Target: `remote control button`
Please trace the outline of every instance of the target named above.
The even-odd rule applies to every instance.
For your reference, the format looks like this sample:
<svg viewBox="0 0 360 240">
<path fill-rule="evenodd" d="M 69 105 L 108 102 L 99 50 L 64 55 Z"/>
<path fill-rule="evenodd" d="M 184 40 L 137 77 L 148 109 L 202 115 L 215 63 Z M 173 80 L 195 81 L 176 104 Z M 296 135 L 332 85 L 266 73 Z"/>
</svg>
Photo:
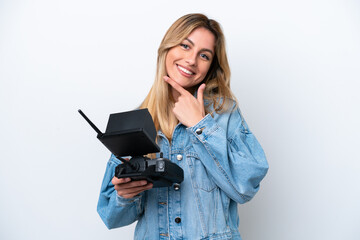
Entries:
<svg viewBox="0 0 360 240">
<path fill-rule="evenodd" d="M 184 157 L 180 154 L 176 156 L 178 161 L 181 161 L 183 158 Z"/>
<path fill-rule="evenodd" d="M 195 131 L 198 135 L 202 134 L 202 129 L 200 128 L 196 129 Z"/>
<path fill-rule="evenodd" d="M 155 171 L 158 172 L 164 172 L 165 170 L 165 164 L 164 160 L 158 160 L 156 163 Z"/>
<path fill-rule="evenodd" d="M 176 219 L 175 217 L 175 222 L 178 223 L 182 222 L 181 221 L 181 218 L 177 217 Z"/>
</svg>

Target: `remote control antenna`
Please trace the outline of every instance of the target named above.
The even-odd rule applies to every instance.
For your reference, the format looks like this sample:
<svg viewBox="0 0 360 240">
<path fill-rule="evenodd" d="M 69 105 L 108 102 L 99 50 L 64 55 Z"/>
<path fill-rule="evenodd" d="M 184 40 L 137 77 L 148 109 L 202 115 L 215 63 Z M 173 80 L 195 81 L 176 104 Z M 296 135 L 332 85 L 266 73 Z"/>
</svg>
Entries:
<svg viewBox="0 0 360 240">
<path fill-rule="evenodd" d="M 80 108 L 78 111 L 81 115 L 90 125 L 98 134 L 98 136 L 102 136 L 103 134 L 92 122 L 81 110 Z M 121 161 L 126 165 L 127 165 L 132 168 L 130 169 L 136 170 L 138 167 L 135 165 L 124 159 L 120 157 L 116 156 L 116 158 L 117 158 Z"/>
<path fill-rule="evenodd" d="M 83 112 L 79 109 L 78 111 L 81 115 L 90 125 L 99 135 L 100 135 L 104 134 L 93 124 Z"/>
</svg>

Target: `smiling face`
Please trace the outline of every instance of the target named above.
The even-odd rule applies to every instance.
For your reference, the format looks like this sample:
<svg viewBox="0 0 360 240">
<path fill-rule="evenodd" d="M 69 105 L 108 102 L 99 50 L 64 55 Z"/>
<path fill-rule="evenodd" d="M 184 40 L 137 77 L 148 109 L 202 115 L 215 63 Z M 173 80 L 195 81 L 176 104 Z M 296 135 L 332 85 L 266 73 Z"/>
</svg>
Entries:
<svg viewBox="0 0 360 240">
<path fill-rule="evenodd" d="M 202 82 L 206 76 L 212 62 L 214 56 L 215 36 L 210 31 L 201 27 L 196 29 L 177 46 L 170 49 L 167 54 L 165 62 L 167 74 L 171 78 L 183 87 L 183 88 L 188 89 Z"/>
</svg>

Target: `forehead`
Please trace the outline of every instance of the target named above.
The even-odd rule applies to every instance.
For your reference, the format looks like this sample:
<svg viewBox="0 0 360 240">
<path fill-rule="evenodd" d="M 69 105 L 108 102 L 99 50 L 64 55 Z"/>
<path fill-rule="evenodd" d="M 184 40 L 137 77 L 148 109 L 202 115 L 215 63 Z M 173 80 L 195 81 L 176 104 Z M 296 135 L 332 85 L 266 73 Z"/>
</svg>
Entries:
<svg viewBox="0 0 360 240">
<path fill-rule="evenodd" d="M 195 46 L 201 48 L 205 48 L 213 51 L 215 46 L 215 38 L 214 34 L 207 29 L 202 27 L 198 28 L 197 28 L 191 32 L 187 38 L 188 39 L 193 42 Z"/>
</svg>

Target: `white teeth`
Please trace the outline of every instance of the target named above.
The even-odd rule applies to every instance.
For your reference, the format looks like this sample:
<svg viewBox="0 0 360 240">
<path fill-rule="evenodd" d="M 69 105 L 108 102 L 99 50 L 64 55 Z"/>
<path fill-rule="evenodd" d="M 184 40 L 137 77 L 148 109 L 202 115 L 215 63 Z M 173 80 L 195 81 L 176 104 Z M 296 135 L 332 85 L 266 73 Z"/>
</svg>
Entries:
<svg viewBox="0 0 360 240">
<path fill-rule="evenodd" d="M 193 75 L 194 73 L 178 65 L 178 68 L 182 71 L 188 74 L 189 74 Z"/>
</svg>

